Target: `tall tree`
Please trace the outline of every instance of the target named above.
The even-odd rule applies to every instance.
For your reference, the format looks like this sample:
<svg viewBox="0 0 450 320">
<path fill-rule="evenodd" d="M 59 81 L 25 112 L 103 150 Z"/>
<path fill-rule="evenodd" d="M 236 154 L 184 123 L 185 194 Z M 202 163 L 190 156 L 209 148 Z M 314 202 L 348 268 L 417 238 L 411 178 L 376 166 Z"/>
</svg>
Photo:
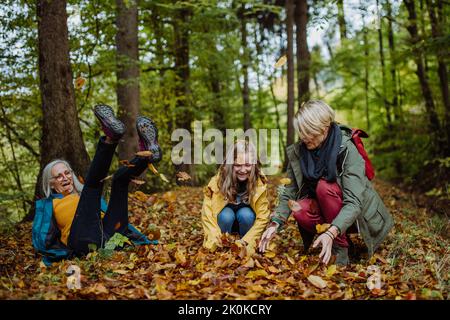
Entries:
<svg viewBox="0 0 450 320">
<path fill-rule="evenodd" d="M 287 145 L 294 143 L 295 139 L 295 134 L 293 125 L 294 111 L 295 96 L 294 87 L 294 59 L 293 44 L 294 40 L 293 33 L 294 7 L 293 0 L 286 0 L 286 16 L 287 50 L 287 116 Z M 286 156 L 285 160 L 288 158 Z"/>
<path fill-rule="evenodd" d="M 189 35 L 190 31 L 189 27 L 189 23 L 192 13 L 189 7 L 183 5 L 176 7 L 173 19 L 174 41 L 175 72 L 176 76 L 175 94 L 176 98 L 176 127 L 186 129 L 191 132 L 191 124 L 193 120 L 193 114 L 191 108 L 191 100 L 189 54 Z M 192 164 L 184 163 L 175 166 L 176 172 L 186 172 L 191 175 L 192 179 L 191 183 L 195 183 L 194 168 Z M 191 153 L 191 159 L 193 156 Z"/>
<path fill-rule="evenodd" d="M 447 72 L 445 57 L 447 50 L 445 46 L 438 46 L 436 53 L 438 64 L 438 74 L 440 82 L 440 87 L 443 101 L 446 132 L 447 144 L 450 144 L 450 105 L 449 92 Z M 430 19 L 432 31 L 432 36 L 435 41 L 439 41 L 442 36 L 442 31 L 441 26 L 436 15 L 434 5 L 432 0 L 426 0 L 426 2 Z M 447 147 L 447 154 L 450 152 Z"/>
<path fill-rule="evenodd" d="M 382 82 L 382 88 L 383 100 L 384 106 L 386 110 L 386 116 L 388 127 L 390 127 L 392 122 L 391 115 L 390 104 L 388 100 L 387 101 L 387 96 L 386 92 L 387 90 L 385 66 L 384 48 L 383 41 L 382 22 L 381 17 L 381 13 L 379 7 L 379 2 L 380 1 L 376 0 L 377 12 L 377 20 L 378 18 L 377 28 L 379 47 L 380 62 L 381 66 Z"/>
<path fill-rule="evenodd" d="M 138 10 L 136 0 L 127 1 L 123 0 L 116 0 L 116 21 L 117 31 L 116 36 L 117 58 L 117 97 L 119 108 L 119 116 L 126 126 L 127 129 L 123 138 L 119 144 L 119 159 L 128 159 L 132 157 L 138 148 L 137 132 L 135 128 L 135 122 L 140 110 L 139 65 L 138 40 Z"/>
<path fill-rule="evenodd" d="M 408 12 L 408 22 L 407 29 L 411 37 L 411 43 L 413 50 L 414 58 L 417 68 L 417 74 L 420 84 L 422 93 L 425 100 L 425 106 L 429 121 L 428 124 L 429 132 L 432 136 L 432 140 L 435 148 L 439 153 L 444 149 L 440 135 L 441 131 L 441 127 L 435 106 L 426 71 L 425 70 L 423 59 L 423 49 L 419 46 L 420 39 L 417 24 L 417 17 L 414 0 L 403 0 Z"/>
<path fill-rule="evenodd" d="M 244 119 L 243 123 L 244 131 L 251 128 L 251 104 L 250 100 L 249 77 L 248 71 L 250 58 L 249 55 L 249 51 L 247 43 L 247 22 L 245 2 L 244 1 L 241 5 L 238 15 L 240 19 L 241 27 L 241 45 L 243 54 L 241 59 L 242 69 L 243 82 L 242 89 L 243 109 Z"/>
<path fill-rule="evenodd" d="M 77 111 L 73 83 L 72 72 L 69 55 L 69 45 L 66 6 L 66 0 L 53 1 L 37 0 L 39 73 L 43 115 L 42 122 L 42 136 L 40 146 L 40 173 L 48 162 L 56 158 L 63 158 L 67 160 L 78 174 L 85 175 L 89 164 L 89 157 L 84 144 Z M 41 173 L 38 180 L 36 187 L 37 195 L 40 185 Z"/>
<path fill-rule="evenodd" d="M 345 18 L 345 14 L 344 9 L 343 0 L 337 0 L 338 16 L 338 22 L 339 26 L 340 36 L 341 41 L 344 41 L 342 40 L 347 39 L 347 27 Z"/>
<path fill-rule="evenodd" d="M 387 0 L 386 4 L 388 28 L 388 41 L 390 57 L 390 65 L 391 81 L 392 99 L 392 103 L 393 111 L 396 121 L 401 120 L 401 107 L 399 103 L 399 96 L 397 80 L 397 60 L 395 48 L 395 44 L 393 28 L 392 6 L 389 0 Z"/>
<path fill-rule="evenodd" d="M 297 77 L 298 101 L 298 109 L 305 101 L 309 100 L 310 94 L 309 82 L 310 78 L 310 55 L 308 47 L 307 38 L 308 7 L 307 0 L 296 0 L 295 9 L 296 37 Z"/>
</svg>

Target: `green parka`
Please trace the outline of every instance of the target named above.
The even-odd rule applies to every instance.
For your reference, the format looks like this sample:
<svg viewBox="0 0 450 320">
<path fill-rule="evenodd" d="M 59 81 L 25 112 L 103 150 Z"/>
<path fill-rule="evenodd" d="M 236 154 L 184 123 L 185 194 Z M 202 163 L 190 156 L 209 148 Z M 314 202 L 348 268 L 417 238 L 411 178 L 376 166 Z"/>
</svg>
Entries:
<svg viewBox="0 0 450 320">
<path fill-rule="evenodd" d="M 332 224 L 339 228 L 342 235 L 349 227 L 355 224 L 368 249 L 369 256 L 372 256 L 374 252 L 385 238 L 393 226 L 393 219 L 377 192 L 373 188 L 372 184 L 365 175 L 365 162 L 359 153 L 351 138 L 351 129 L 343 125 L 339 125 L 342 133 L 342 142 L 340 147 L 338 159 L 343 159 L 337 163 L 337 182 L 341 188 L 343 195 L 343 206 L 340 212 L 332 222 Z M 288 199 L 298 200 L 303 186 L 303 176 L 300 165 L 300 142 L 287 146 L 288 165 L 287 172 L 292 184 L 285 186 L 279 197 L 279 204 L 275 210 L 271 219 L 283 227 L 290 215 L 291 211 L 288 206 Z"/>
</svg>

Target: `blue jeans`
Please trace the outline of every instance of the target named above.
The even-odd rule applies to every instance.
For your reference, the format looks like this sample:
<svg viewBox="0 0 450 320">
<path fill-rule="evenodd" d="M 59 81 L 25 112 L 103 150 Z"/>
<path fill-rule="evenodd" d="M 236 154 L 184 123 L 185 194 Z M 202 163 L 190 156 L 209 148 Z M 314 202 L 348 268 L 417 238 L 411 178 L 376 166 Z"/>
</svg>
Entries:
<svg viewBox="0 0 450 320">
<path fill-rule="evenodd" d="M 235 212 L 231 207 L 225 207 L 218 215 L 218 223 L 223 233 L 227 232 L 231 233 L 235 230 L 233 227 L 237 223 L 239 231 L 240 236 L 242 237 L 248 232 L 255 222 L 256 216 L 250 206 L 246 206 L 239 209 Z"/>
</svg>

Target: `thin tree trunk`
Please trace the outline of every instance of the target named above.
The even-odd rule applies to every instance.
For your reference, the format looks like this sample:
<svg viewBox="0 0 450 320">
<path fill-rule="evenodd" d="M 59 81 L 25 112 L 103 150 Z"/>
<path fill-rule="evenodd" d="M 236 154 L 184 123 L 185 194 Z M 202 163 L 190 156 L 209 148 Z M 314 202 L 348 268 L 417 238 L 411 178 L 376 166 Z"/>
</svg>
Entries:
<svg viewBox="0 0 450 320">
<path fill-rule="evenodd" d="M 418 45 L 420 40 L 416 20 L 417 22 L 417 17 L 414 0 L 403 0 L 404 3 L 408 11 L 408 18 L 409 22 L 407 29 L 411 37 L 411 44 L 413 48 L 414 57 L 417 68 L 417 74 L 420 84 L 423 96 L 425 100 L 425 106 L 429 121 L 428 126 L 436 151 L 441 152 L 445 148 L 442 144 L 440 136 L 441 132 L 441 127 L 434 103 L 431 90 L 425 70 L 423 60 L 423 54 L 422 49 Z"/>
<path fill-rule="evenodd" d="M 298 108 L 305 102 L 309 100 L 310 96 L 309 82 L 310 78 L 310 55 L 308 47 L 307 38 L 308 5 L 306 0 L 296 0 L 295 14 L 296 32 L 296 39 L 297 49 L 296 53 L 297 61 L 297 74 Z"/>
<path fill-rule="evenodd" d="M 241 8 L 240 16 L 241 24 L 241 46 L 243 51 L 243 55 L 241 59 L 242 68 L 243 84 L 242 88 L 243 110 L 244 119 L 243 123 L 244 131 L 251 128 L 251 110 L 249 82 L 248 70 L 249 64 L 249 54 L 247 46 L 247 30 L 245 12 L 245 3 L 242 3 Z"/>
<path fill-rule="evenodd" d="M 377 33 L 378 31 L 379 49 L 380 60 L 381 66 L 382 80 L 383 100 L 384 106 L 386 110 L 386 118 L 389 129 L 392 125 L 392 123 L 390 105 L 387 99 L 387 95 L 386 82 L 385 61 L 384 52 L 383 40 L 382 27 L 381 14 L 379 10 L 379 2 L 380 1 L 376 0 L 377 12 L 378 24 Z"/>
<path fill-rule="evenodd" d="M 422 36 L 422 39 L 425 39 L 427 33 L 426 33 L 425 12 L 424 4 L 423 0 L 419 0 L 420 8 L 420 12 L 419 10 L 420 16 L 420 28 Z M 428 57 L 425 53 L 423 56 L 423 59 L 425 68 L 425 72 L 428 73 L 429 71 Z"/>
<path fill-rule="evenodd" d="M 191 15 L 191 9 L 183 7 L 177 10 L 174 21 L 175 55 L 175 72 L 177 76 L 175 94 L 177 99 L 176 112 L 176 127 L 186 129 L 191 133 L 191 125 L 193 118 L 190 101 L 191 100 L 190 81 L 189 52 L 189 23 Z M 185 172 L 191 175 L 191 184 L 196 184 L 196 179 L 194 171 L 193 160 L 193 151 L 191 154 L 191 164 L 184 163 L 175 166 L 176 172 Z"/>
<path fill-rule="evenodd" d="M 364 53 L 365 59 L 364 63 L 365 67 L 365 82 L 364 80 L 365 86 L 365 109 L 367 128 L 367 129 L 370 134 L 370 124 L 369 103 L 369 49 L 367 35 L 368 32 L 366 27 L 364 26 L 363 25 L 364 31 L 363 30 L 364 34 L 363 33 L 364 41 Z"/>
<path fill-rule="evenodd" d="M 116 0 L 117 12 L 116 20 L 117 28 L 116 38 L 117 54 L 117 97 L 119 108 L 119 117 L 126 126 L 126 131 L 124 136 L 119 144 L 118 151 L 120 159 L 128 159 L 132 158 L 138 148 L 138 138 L 135 126 L 136 119 L 140 111 L 139 65 L 138 40 L 138 12 L 136 0 L 127 1 L 121 0 Z"/>
<path fill-rule="evenodd" d="M 347 32 L 345 16 L 344 9 L 343 0 L 337 0 L 338 16 L 338 21 L 340 33 L 340 36 L 341 42 L 345 39 L 347 39 Z"/>
<path fill-rule="evenodd" d="M 13 177 L 16 182 L 17 189 L 20 195 L 22 202 L 24 213 L 26 213 L 26 204 L 25 193 L 22 186 L 22 183 L 20 175 L 20 171 L 18 165 L 18 159 L 17 159 L 13 141 L 11 133 L 8 127 L 6 126 L 5 125 L 7 139 L 10 147 L 12 159 L 12 167 L 8 165 L 7 166 L 8 169 L 11 173 Z M 1 104 L 1 109 L 3 117 L 6 118 L 6 114 L 5 110 Z M 5 161 L 6 163 L 6 158 L 4 154 Z M 2 149 L 2 154 L 3 152 L 3 147 Z"/>
<path fill-rule="evenodd" d="M 260 40 L 258 40 L 258 28 L 255 27 L 254 36 L 254 40 L 256 49 L 256 53 L 255 62 L 253 65 L 254 70 L 256 74 L 257 84 L 258 89 L 257 90 L 257 113 L 262 112 L 262 107 L 263 101 L 262 103 L 263 90 L 261 80 L 260 60 L 260 58 L 262 55 L 262 50 L 260 42 Z M 263 118 L 260 118 L 261 124 L 262 125 Z"/>
<path fill-rule="evenodd" d="M 390 66 L 392 93 L 392 102 L 393 112 L 397 121 L 402 120 L 401 111 L 401 105 L 399 105 L 398 89 L 397 82 L 396 57 L 394 35 L 393 31 L 392 18 L 392 9 L 389 0 L 386 1 L 388 24 L 388 40 L 390 55 Z"/>
<path fill-rule="evenodd" d="M 293 123 L 294 113 L 295 96 L 294 85 L 294 61 L 293 44 L 294 40 L 293 33 L 294 7 L 293 0 L 286 0 L 286 12 L 287 52 L 287 123 L 287 145 L 289 146 L 295 142 L 295 135 Z M 287 168 L 287 161 L 288 159 L 286 155 L 283 168 Z"/>
<path fill-rule="evenodd" d="M 444 109 L 444 117 L 445 121 L 446 133 L 447 145 L 450 145 L 450 108 L 449 93 L 447 71 L 445 60 L 446 48 L 443 46 L 439 46 L 436 51 L 436 54 L 438 62 L 438 72 L 440 83 L 440 87 L 443 101 Z M 441 26 L 440 26 L 431 0 L 426 0 L 429 15 L 432 29 L 432 35 L 434 39 L 438 39 L 442 37 Z M 449 152 L 450 152 L 447 147 L 447 156 Z"/>
</svg>

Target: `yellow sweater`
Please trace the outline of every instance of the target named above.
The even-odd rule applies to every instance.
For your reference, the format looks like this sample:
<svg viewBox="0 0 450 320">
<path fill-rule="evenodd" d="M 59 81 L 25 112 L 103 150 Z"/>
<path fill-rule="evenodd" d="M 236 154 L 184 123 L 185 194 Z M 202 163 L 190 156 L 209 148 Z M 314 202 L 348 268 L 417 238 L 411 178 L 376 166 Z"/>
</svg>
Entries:
<svg viewBox="0 0 450 320">
<path fill-rule="evenodd" d="M 57 225 L 61 232 L 61 241 L 67 245 L 68 238 L 70 233 L 70 229 L 73 221 L 78 204 L 80 198 L 78 194 L 71 194 L 59 199 L 57 198 L 53 199 L 53 210 L 55 217 Z"/>
</svg>

